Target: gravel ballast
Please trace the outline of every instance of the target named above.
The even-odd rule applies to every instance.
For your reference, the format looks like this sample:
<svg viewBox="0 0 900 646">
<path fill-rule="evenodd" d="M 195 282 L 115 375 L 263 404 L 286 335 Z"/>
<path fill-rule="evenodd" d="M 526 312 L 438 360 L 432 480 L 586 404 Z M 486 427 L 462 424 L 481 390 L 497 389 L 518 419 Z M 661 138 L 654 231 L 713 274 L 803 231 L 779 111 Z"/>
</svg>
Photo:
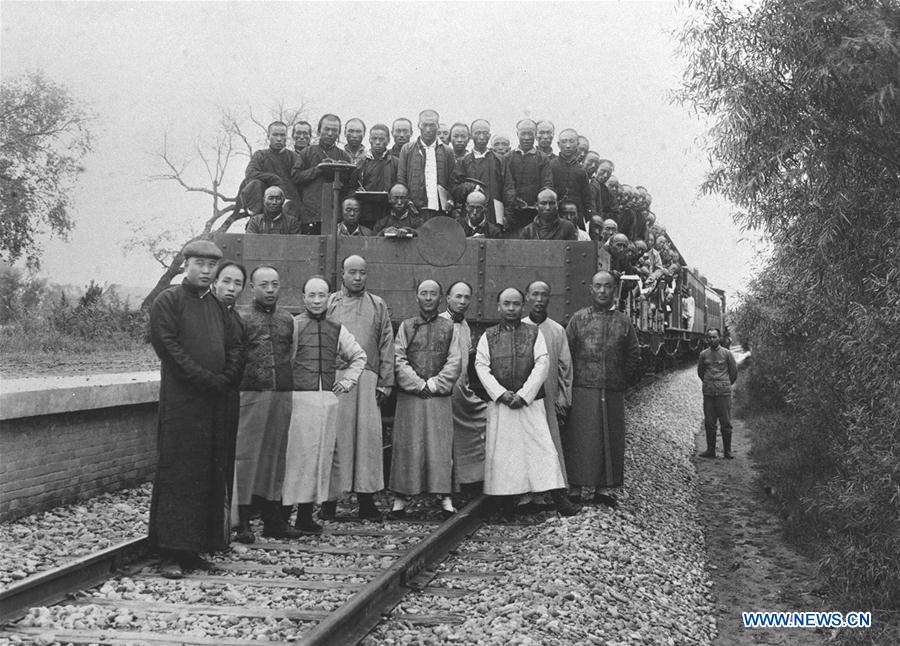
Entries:
<svg viewBox="0 0 900 646">
<path fill-rule="evenodd" d="M 447 571 L 473 570 L 498 573 L 500 577 L 454 582 L 454 586 L 481 590 L 461 598 L 444 598 L 423 594 L 407 597 L 363 643 L 370 646 L 397 644 L 516 644 L 691 645 L 711 644 L 716 633 L 709 579 L 704 569 L 705 557 L 703 538 L 696 516 L 696 476 L 690 457 L 694 450 L 694 434 L 702 414 L 699 384 L 692 368 L 668 374 L 629 398 L 627 406 L 626 482 L 617 511 L 591 506 L 570 519 L 544 514 L 545 521 L 532 527 L 491 525 L 480 530 L 478 536 L 510 536 L 524 541 L 467 543 L 440 569 Z M 402 621 L 405 613 L 459 615 L 463 623 L 432 626 L 410 625 Z M 498 560 L 479 560 L 478 551 L 498 556 Z M 432 586 L 445 584 L 439 576 Z"/>
</svg>

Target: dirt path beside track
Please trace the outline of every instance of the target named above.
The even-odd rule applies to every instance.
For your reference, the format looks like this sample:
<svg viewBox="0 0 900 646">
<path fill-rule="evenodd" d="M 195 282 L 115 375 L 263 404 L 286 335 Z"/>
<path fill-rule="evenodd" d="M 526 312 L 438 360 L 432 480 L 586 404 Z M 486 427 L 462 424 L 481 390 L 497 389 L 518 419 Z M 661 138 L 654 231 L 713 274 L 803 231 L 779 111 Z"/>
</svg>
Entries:
<svg viewBox="0 0 900 646">
<path fill-rule="evenodd" d="M 735 460 L 726 460 L 721 457 L 721 436 L 716 459 L 693 458 L 698 473 L 700 494 L 699 517 L 704 528 L 710 577 L 714 584 L 719 635 L 716 643 L 722 646 L 738 646 L 762 644 L 801 646 L 825 643 L 831 632 L 821 629 L 799 629 L 743 628 L 741 611 L 759 610 L 806 611 L 830 610 L 823 599 L 813 593 L 815 565 L 795 550 L 784 540 L 779 518 L 768 509 L 762 484 L 758 482 L 756 469 L 749 456 L 752 430 L 739 420 L 734 420 L 733 445 Z M 702 420 L 698 420 L 696 443 L 698 454 L 706 449 Z M 699 380 L 696 397 L 701 398 Z"/>
</svg>

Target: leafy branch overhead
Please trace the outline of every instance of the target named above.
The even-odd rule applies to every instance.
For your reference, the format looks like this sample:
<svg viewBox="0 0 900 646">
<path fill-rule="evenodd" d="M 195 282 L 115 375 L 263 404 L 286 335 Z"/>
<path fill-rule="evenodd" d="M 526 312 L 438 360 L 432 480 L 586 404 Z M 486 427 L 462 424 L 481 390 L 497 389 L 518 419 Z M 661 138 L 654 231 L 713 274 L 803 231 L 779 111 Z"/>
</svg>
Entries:
<svg viewBox="0 0 900 646">
<path fill-rule="evenodd" d="M 83 171 L 82 160 L 91 149 L 89 125 L 93 117 L 70 94 L 66 88 L 36 71 L 0 83 L 0 258 L 11 263 L 25 256 L 32 265 L 38 265 L 41 249 L 37 237 L 48 232 L 65 238 L 74 225 L 70 212 L 70 194 L 78 175 Z"/>
</svg>

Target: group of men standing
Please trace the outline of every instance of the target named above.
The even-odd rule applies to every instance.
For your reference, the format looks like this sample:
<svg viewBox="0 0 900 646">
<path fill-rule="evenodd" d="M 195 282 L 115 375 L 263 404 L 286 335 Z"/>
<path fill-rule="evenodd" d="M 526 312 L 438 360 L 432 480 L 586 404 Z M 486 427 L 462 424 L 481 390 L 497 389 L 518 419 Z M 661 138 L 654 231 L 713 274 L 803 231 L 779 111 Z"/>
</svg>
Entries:
<svg viewBox="0 0 900 646">
<path fill-rule="evenodd" d="M 450 215 L 476 234 L 491 237 L 543 239 L 579 239 L 578 230 L 586 240 L 593 216 L 608 212 L 609 197 L 602 182 L 594 187 L 592 180 L 611 173 L 612 163 L 588 151 L 589 142 L 572 129 L 562 129 L 557 140 L 559 155 L 551 149 L 556 130 L 552 122 L 523 119 L 516 124 L 518 147 L 504 151 L 491 144 L 491 125 L 486 119 L 477 119 L 470 124 L 456 123 L 447 128 L 435 110 L 422 110 L 418 122 L 419 136 L 412 139 L 412 121 L 397 118 L 390 130 L 385 124 L 374 124 L 369 131 L 369 149 L 361 143 L 367 129 L 361 119 L 350 119 L 345 126 L 346 146 L 337 146 L 342 120 L 335 114 L 323 114 L 318 124 L 316 143 L 309 143 L 312 126 L 304 121 L 294 127 L 295 150 L 287 149 L 287 124 L 276 121 L 268 126 L 268 148 L 253 153 L 240 192 L 242 209 L 250 216 L 247 232 L 320 234 L 323 191 L 336 170 L 321 166 L 322 162 L 343 162 L 356 168 L 345 172 L 342 200 L 357 192 L 387 194 L 402 186 L 408 197 L 409 208 L 422 222 L 436 215 Z M 391 202 L 368 200 L 358 204 L 359 234 L 355 222 L 347 235 L 377 234 L 387 227 L 378 225 L 392 214 Z M 545 190 L 552 194 L 554 203 L 571 205 L 571 226 L 551 226 L 539 200 Z M 269 195 L 278 196 L 280 205 L 270 202 Z M 478 209 L 469 209 L 473 195 Z"/>
<path fill-rule="evenodd" d="M 332 293 L 326 280 L 314 275 L 303 286 L 303 311 L 295 317 L 277 304 L 282 283 L 276 267 L 261 264 L 247 276 L 243 266 L 225 260 L 214 243 L 200 239 L 185 246 L 185 281 L 162 292 L 151 308 L 151 341 L 161 360 L 158 466 L 151 506 L 150 538 L 164 559 L 162 574 L 179 578 L 185 569 L 210 566 L 198 554 L 226 548 L 230 539 L 232 497 L 237 504 L 237 541 L 254 542 L 251 514 L 260 512 L 265 537 L 290 538 L 322 531 L 312 514 L 318 503 L 320 520 L 334 520 L 338 498 L 354 491 L 362 519 L 381 519 L 373 494 L 383 489 L 381 406 L 397 386 L 389 490 L 394 493 L 389 519 L 403 518 L 413 495 L 436 495 L 442 517 L 454 515 L 453 491 L 497 495 L 503 516 L 514 515 L 517 496 L 548 491 L 559 514 L 572 515 L 579 509 L 566 492 L 581 500 L 583 487 L 598 488 L 594 502 L 617 505 L 607 489 L 623 485 L 624 453 L 624 411 L 621 394 L 639 362 L 638 342 L 628 317 L 614 309 L 615 277 L 602 270 L 591 279 L 592 305 L 575 314 L 566 329 L 546 316 L 552 290 L 546 282 L 534 281 L 523 292 L 510 286 L 498 295 L 499 324 L 484 331 L 475 348 L 465 315 L 473 295 L 471 286 L 460 280 L 446 290 L 436 280 L 424 280 L 415 288 L 419 314 L 401 322 L 395 336 L 386 303 L 366 289 L 368 270 L 364 257 L 350 256 L 343 261 L 341 291 Z M 246 281 L 253 293 L 253 304 L 236 312 L 235 303 Z"/>
</svg>

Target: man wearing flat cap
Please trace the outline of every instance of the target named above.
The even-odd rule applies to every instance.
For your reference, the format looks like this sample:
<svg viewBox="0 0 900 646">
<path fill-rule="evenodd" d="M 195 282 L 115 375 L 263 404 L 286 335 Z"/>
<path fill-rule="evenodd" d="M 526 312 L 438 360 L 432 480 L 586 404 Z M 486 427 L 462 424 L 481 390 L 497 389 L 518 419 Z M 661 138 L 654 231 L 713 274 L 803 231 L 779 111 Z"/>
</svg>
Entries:
<svg viewBox="0 0 900 646">
<path fill-rule="evenodd" d="M 222 252 L 209 240 L 194 240 L 183 248 L 185 278 L 180 285 L 169 287 L 156 298 L 150 311 L 150 340 L 161 362 L 157 456 L 158 460 L 150 509 L 149 541 L 162 557 L 161 573 L 168 578 L 180 578 L 185 570 L 210 566 L 198 555 L 227 548 L 230 530 L 228 457 L 234 453 L 234 435 L 228 432 L 228 400 L 240 380 L 243 367 L 243 347 L 239 327 L 210 289 Z"/>
</svg>

